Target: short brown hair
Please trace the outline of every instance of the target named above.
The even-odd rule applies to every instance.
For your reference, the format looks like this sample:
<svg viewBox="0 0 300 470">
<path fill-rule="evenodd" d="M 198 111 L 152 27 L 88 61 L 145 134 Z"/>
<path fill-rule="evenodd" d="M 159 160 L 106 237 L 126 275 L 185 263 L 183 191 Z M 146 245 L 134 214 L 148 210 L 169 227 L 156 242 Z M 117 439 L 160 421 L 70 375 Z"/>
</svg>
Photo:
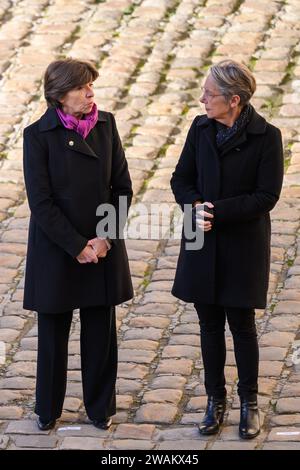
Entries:
<svg viewBox="0 0 300 470">
<path fill-rule="evenodd" d="M 250 100 L 256 89 L 256 81 L 252 73 L 246 65 L 232 60 L 224 60 L 211 67 L 210 72 L 218 87 L 223 96 L 228 99 L 234 95 L 238 95 L 240 98 L 240 105 L 243 106 L 249 103 Z"/>
<path fill-rule="evenodd" d="M 81 86 L 95 80 L 100 75 L 93 64 L 89 62 L 71 58 L 67 58 L 65 59 L 57 60 L 50 63 L 47 68 L 44 75 L 44 94 L 48 108 L 61 106 L 60 100 L 71 90 L 79 86 Z"/>
</svg>

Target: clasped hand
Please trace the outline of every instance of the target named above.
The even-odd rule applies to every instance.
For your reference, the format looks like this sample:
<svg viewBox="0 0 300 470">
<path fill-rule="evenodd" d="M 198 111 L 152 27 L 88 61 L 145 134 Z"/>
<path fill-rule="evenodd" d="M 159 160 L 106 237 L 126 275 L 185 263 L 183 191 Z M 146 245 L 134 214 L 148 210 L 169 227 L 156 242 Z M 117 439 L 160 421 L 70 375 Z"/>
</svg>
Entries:
<svg viewBox="0 0 300 470">
<path fill-rule="evenodd" d="M 108 249 L 107 242 L 103 239 L 98 238 L 94 238 L 94 239 L 89 240 L 86 246 L 76 258 L 80 264 L 89 263 L 98 263 L 98 259 L 106 257 Z"/>
<path fill-rule="evenodd" d="M 214 205 L 210 202 L 199 203 L 197 201 L 194 206 L 194 208 L 196 216 L 196 223 L 199 228 L 205 232 L 210 231 L 212 228 L 213 221 L 214 215 L 210 213 L 205 211 L 205 207 L 203 206 L 207 206 L 210 210 L 214 208 Z M 209 219 L 211 220 L 206 220 Z"/>
</svg>

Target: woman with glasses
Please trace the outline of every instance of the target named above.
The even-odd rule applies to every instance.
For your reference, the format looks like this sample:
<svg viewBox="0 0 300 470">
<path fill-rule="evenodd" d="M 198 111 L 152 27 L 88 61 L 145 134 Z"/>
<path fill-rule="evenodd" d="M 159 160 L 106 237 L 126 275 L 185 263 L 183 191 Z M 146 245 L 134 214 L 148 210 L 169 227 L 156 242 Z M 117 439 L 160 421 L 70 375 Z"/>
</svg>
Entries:
<svg viewBox="0 0 300 470">
<path fill-rule="evenodd" d="M 199 427 L 200 433 L 204 435 L 217 433 L 223 420 L 226 404 L 226 394 L 224 370 L 226 354 L 224 330 L 226 317 L 233 337 L 234 350 L 238 373 L 238 390 L 241 406 L 239 433 L 241 438 L 250 439 L 258 435 L 260 431 L 259 415 L 257 406 L 259 353 L 255 322 L 255 308 L 262 309 L 266 307 L 270 262 L 270 212 L 278 201 L 283 179 L 283 151 L 280 131 L 258 114 L 249 102 L 256 88 L 255 78 L 245 65 L 229 60 L 213 65 L 205 82 L 201 102 L 205 105 L 206 114 L 195 118 L 190 129 L 181 155 L 171 180 L 171 186 L 177 202 L 183 210 L 194 212 L 197 228 L 205 236 L 202 249 L 189 249 L 183 234 L 180 254 L 172 294 L 185 301 L 194 303 L 199 319 L 201 334 L 201 345 L 205 376 L 205 386 L 208 399 L 205 416 Z"/>
</svg>

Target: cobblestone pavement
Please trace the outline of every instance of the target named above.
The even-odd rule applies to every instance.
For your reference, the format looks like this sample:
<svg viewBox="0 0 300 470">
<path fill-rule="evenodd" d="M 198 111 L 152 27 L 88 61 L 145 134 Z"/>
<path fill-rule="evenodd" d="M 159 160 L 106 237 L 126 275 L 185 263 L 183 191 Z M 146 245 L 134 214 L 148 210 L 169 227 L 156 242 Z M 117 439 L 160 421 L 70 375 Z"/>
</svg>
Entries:
<svg viewBox="0 0 300 470">
<path fill-rule="evenodd" d="M 0 339 L 6 346 L 6 362 L 1 366 L 0 389 L 0 448 L 5 449 L 243 449 L 298 449 L 300 445 L 300 372 L 296 348 L 300 343 L 300 248 L 299 225 L 300 199 L 300 140 L 297 132 L 300 125 L 300 0 L 172 0 L 0 0 L 0 221 Z M 79 349 L 79 323 L 76 314 L 70 339 L 68 388 L 62 417 L 54 431 L 41 432 L 37 429 L 33 412 L 37 340 L 35 315 L 22 310 L 23 279 L 29 210 L 25 198 L 22 174 L 22 128 L 40 116 L 45 107 L 42 97 L 41 76 L 50 60 L 68 55 L 93 60 L 101 73 L 95 89 L 98 106 L 114 112 L 125 148 L 134 185 L 135 203 L 165 202 L 175 206 L 169 186 L 169 180 L 193 117 L 199 113 L 199 86 L 210 64 L 228 57 L 247 62 L 257 77 L 258 87 L 253 103 L 260 112 L 282 129 L 286 154 L 286 171 L 281 199 L 273 212 L 272 258 L 268 308 L 257 312 L 261 356 L 259 401 L 264 430 L 254 441 L 244 442 L 237 437 L 239 406 L 236 391 L 236 373 L 231 336 L 227 337 L 228 350 L 226 370 L 230 405 L 222 430 L 216 437 L 200 437 L 196 425 L 203 414 L 206 400 L 203 384 L 203 368 L 200 355 L 197 318 L 193 307 L 176 300 L 170 293 L 179 247 L 177 240 L 128 240 L 127 244 L 136 295 L 134 300 L 118 308 L 119 356 L 117 413 L 110 431 L 101 431 L 88 424 L 82 401 Z"/>
</svg>

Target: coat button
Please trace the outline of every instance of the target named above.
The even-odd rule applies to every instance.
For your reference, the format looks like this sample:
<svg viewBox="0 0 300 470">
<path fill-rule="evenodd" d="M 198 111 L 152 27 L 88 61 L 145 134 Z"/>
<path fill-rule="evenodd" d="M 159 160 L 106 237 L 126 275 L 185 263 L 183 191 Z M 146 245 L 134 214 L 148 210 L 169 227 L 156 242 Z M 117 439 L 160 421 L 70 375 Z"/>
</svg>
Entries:
<svg viewBox="0 0 300 470">
<path fill-rule="evenodd" d="M 74 141 L 70 140 L 69 143 L 70 146 L 73 146 L 74 145 Z"/>
<path fill-rule="evenodd" d="M 239 151 L 240 151 L 240 148 L 237 148 L 234 150 Z"/>
</svg>

